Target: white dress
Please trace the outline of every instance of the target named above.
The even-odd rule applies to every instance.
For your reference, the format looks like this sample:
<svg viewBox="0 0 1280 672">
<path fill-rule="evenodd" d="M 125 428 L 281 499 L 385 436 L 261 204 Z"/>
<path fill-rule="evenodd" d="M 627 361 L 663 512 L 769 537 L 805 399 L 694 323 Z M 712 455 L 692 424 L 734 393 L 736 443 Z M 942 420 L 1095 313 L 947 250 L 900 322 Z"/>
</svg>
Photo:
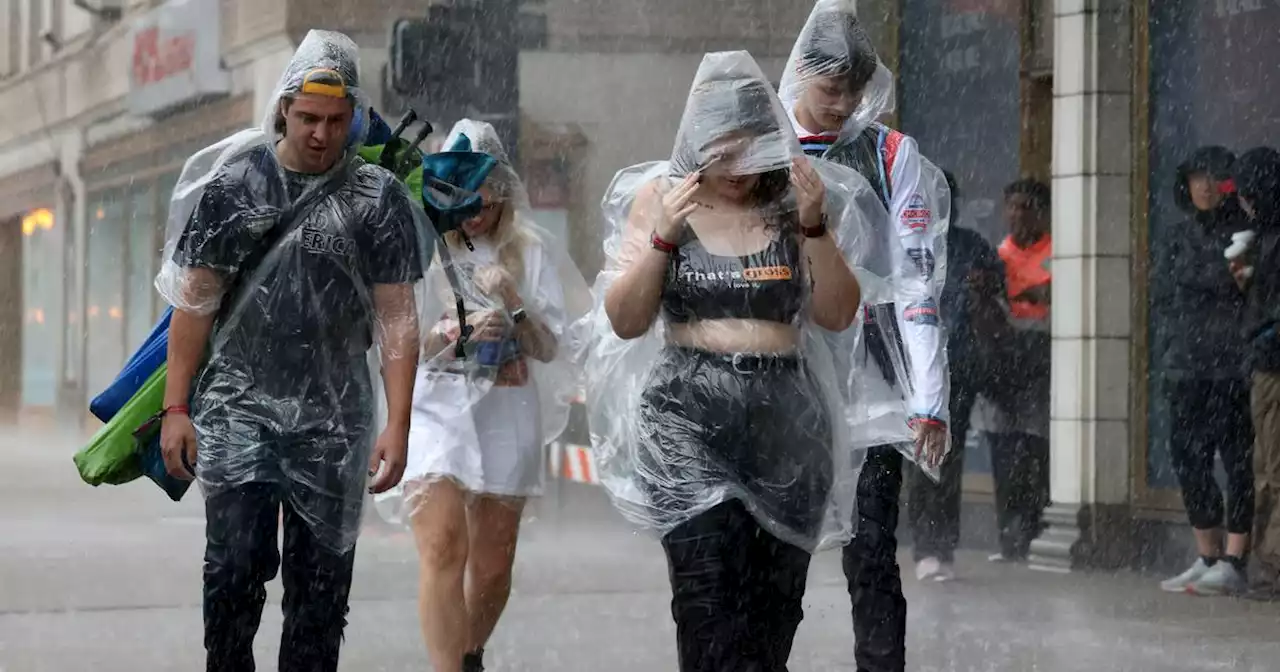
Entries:
<svg viewBox="0 0 1280 672">
<path fill-rule="evenodd" d="M 537 377 L 538 363 L 529 362 L 529 373 L 523 386 L 492 385 L 480 393 L 459 374 L 436 371 L 420 366 L 415 386 L 405 477 L 406 495 L 412 497 L 416 488 L 442 478 L 451 478 L 473 493 L 512 497 L 532 497 L 542 493 L 544 473 L 543 460 L 544 431 Z M 539 243 L 530 243 L 524 252 L 524 271 L 519 290 L 529 317 L 544 323 L 555 336 L 562 337 L 567 326 L 563 288 L 550 256 Z M 474 240 L 475 251 L 459 250 L 454 253 L 459 266 L 477 268 L 498 263 L 496 252 L 486 240 Z"/>
</svg>

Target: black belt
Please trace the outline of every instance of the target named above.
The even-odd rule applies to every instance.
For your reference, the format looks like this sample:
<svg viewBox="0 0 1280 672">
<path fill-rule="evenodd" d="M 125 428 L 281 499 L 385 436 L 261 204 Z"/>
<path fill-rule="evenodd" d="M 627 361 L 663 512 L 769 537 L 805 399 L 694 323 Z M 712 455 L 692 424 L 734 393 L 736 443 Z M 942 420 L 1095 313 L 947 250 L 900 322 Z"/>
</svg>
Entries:
<svg viewBox="0 0 1280 672">
<path fill-rule="evenodd" d="M 697 359 L 714 361 L 726 364 L 736 372 L 744 374 L 756 373 L 771 370 L 797 370 L 801 367 L 799 355 L 792 353 L 779 354 L 759 353 L 722 353 L 683 347 L 674 348 L 684 355 Z"/>
</svg>

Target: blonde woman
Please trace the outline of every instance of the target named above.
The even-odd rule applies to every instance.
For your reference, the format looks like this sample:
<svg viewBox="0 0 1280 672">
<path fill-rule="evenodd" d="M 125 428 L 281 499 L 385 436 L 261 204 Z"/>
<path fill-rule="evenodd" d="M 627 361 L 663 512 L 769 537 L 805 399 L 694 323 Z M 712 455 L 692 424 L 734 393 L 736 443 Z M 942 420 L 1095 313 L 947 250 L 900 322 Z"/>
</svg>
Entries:
<svg viewBox="0 0 1280 672">
<path fill-rule="evenodd" d="M 472 151 L 487 153 L 499 161 L 479 191 L 484 203 L 480 213 L 443 237 L 461 286 L 469 332 L 463 359 L 454 357 L 460 332 L 453 298 L 441 276 L 439 258 L 434 265 L 436 276 L 425 292 L 440 319 L 424 338 L 424 359 L 416 382 L 408 461 L 401 497 L 420 553 L 420 613 L 424 637 L 435 671 L 446 672 L 482 670 L 483 649 L 507 602 L 521 514 L 526 499 L 542 492 L 543 446 L 563 431 L 574 380 L 567 356 L 567 326 L 590 306 L 589 291 L 579 272 L 533 222 L 526 193 L 491 125 L 465 120 L 457 124 L 444 146 L 453 148 L 464 135 Z"/>
</svg>

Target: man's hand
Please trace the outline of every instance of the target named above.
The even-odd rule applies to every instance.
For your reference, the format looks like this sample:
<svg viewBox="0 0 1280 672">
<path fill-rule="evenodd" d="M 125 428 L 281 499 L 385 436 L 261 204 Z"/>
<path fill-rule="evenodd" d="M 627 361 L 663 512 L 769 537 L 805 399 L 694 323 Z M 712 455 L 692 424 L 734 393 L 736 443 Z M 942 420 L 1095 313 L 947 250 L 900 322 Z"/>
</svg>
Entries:
<svg viewBox="0 0 1280 672">
<path fill-rule="evenodd" d="M 189 416 L 184 413 L 168 413 L 162 419 L 160 442 L 163 460 L 167 471 L 173 477 L 184 480 L 193 480 L 195 476 L 194 468 L 197 456 L 197 445 L 194 427 Z"/>
<path fill-rule="evenodd" d="M 946 426 L 933 422 L 918 422 L 913 429 L 917 464 L 933 468 L 941 464 L 946 455 L 947 433 Z"/>
<path fill-rule="evenodd" d="M 369 473 L 373 480 L 369 490 L 372 494 L 384 493 L 399 484 L 404 474 L 407 462 L 407 447 L 408 429 L 404 427 L 395 427 L 389 425 L 379 436 L 370 459 Z"/>
</svg>

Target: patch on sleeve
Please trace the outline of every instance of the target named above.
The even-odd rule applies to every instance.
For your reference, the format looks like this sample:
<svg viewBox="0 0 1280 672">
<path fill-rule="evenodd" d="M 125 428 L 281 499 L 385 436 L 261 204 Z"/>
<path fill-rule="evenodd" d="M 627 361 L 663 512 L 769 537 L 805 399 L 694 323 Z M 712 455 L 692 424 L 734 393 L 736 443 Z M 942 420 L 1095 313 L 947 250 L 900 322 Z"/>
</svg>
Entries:
<svg viewBox="0 0 1280 672">
<path fill-rule="evenodd" d="M 917 193 L 911 195 L 906 207 L 902 212 L 900 219 L 901 225 L 915 233 L 923 233 L 927 232 L 932 215 L 931 210 L 923 196 Z"/>
<path fill-rule="evenodd" d="M 906 248 L 907 255 L 911 258 L 920 274 L 927 280 L 932 280 L 936 267 L 936 260 L 934 254 L 929 248 Z"/>
<path fill-rule="evenodd" d="M 925 300 L 909 304 L 904 311 L 904 318 L 907 322 L 929 326 L 939 326 L 939 306 L 931 299 L 925 299 Z"/>
</svg>

